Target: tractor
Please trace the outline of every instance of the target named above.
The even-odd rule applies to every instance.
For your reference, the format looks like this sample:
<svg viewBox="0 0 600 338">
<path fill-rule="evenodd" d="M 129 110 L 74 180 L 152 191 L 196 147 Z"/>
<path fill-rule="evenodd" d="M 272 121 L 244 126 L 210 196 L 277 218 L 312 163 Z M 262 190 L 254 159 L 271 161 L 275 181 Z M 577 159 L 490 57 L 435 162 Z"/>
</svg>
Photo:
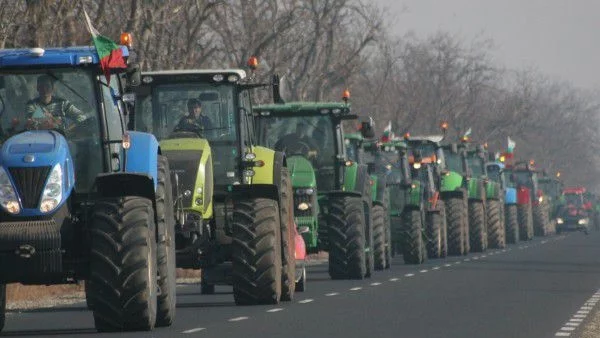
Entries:
<svg viewBox="0 0 600 338">
<path fill-rule="evenodd" d="M 442 170 L 443 156 L 440 156 L 439 143 L 444 136 L 432 136 L 414 137 L 406 133 L 404 137 L 408 148 L 408 160 L 412 185 L 410 189 L 411 193 L 408 205 L 412 205 L 418 208 L 412 211 L 407 210 L 405 226 L 409 226 L 417 217 L 417 209 L 421 213 L 423 236 L 425 240 L 425 247 L 428 258 L 441 258 L 446 257 L 448 250 L 446 208 L 440 192 L 442 184 Z"/>
<path fill-rule="evenodd" d="M 566 231 L 582 231 L 587 235 L 592 219 L 592 204 L 584 199 L 584 195 L 586 192 L 586 188 L 582 187 L 566 187 L 563 191 L 563 197 L 564 201 L 558 213 L 557 222 L 557 234 Z"/>
<path fill-rule="evenodd" d="M 309 228 L 302 234 L 306 240 L 308 252 L 329 251 L 329 274 L 332 279 L 361 279 L 370 276 L 374 268 L 373 243 L 373 205 L 371 180 L 367 166 L 348 159 L 344 138 L 342 121 L 357 120 L 357 116 L 352 114 L 348 102 L 349 92 L 345 91 L 343 96 L 344 102 L 284 102 L 274 89 L 275 104 L 257 105 L 253 110 L 258 144 L 279 150 L 286 154 L 291 171 L 296 223 Z M 366 127 L 362 129 L 363 137 L 373 137 L 373 130 Z"/>
<path fill-rule="evenodd" d="M 43 48 L 0 50 L 0 116 L 2 144 L 0 159 L 0 249 L 0 283 L 2 327 L 4 323 L 6 283 L 41 285 L 76 283 L 84 279 L 86 296 L 93 314 L 95 327 L 99 331 L 119 331 L 150 330 L 157 326 L 169 326 L 174 321 L 176 289 L 174 254 L 174 220 L 170 206 L 173 202 L 168 160 L 162 155 L 156 138 L 148 133 L 127 132 L 124 123 L 132 97 L 123 93 L 140 83 L 139 67 L 129 59 L 129 47 L 121 44 L 119 56 L 126 68 L 101 69 L 98 53 L 94 47 Z"/>
<path fill-rule="evenodd" d="M 546 171 L 543 171 L 541 176 L 538 177 L 538 184 L 540 188 L 543 192 L 548 204 L 549 224 L 549 233 L 554 233 L 556 230 L 556 221 L 557 215 L 560 205 L 560 200 L 564 186 L 563 182 L 560 179 L 561 172 L 557 172 L 555 177 L 548 175 Z"/>
<path fill-rule="evenodd" d="M 391 248 L 391 230 L 389 212 L 389 191 L 386 184 L 387 169 L 379 160 L 379 148 L 378 143 L 374 140 L 365 139 L 360 132 L 344 134 L 347 153 L 349 159 L 358 163 L 367 165 L 372 183 L 372 190 L 373 236 L 374 266 L 375 270 L 389 269 L 391 266 L 392 255 Z"/>
<path fill-rule="evenodd" d="M 201 294 L 214 294 L 216 285 L 232 285 L 235 303 L 239 305 L 276 304 L 281 300 L 288 301 L 293 298 L 296 284 L 304 285 L 305 270 L 301 265 L 296 272 L 295 252 L 297 236 L 293 218 L 291 180 L 284 154 L 257 145 L 254 138 L 251 96 L 251 90 L 261 85 L 251 82 L 243 69 L 228 69 L 157 71 L 142 73 L 142 84 L 136 88 L 137 99 L 134 118 L 130 120 L 130 125 L 137 130 L 145 130 L 155 135 L 160 142 L 161 151 L 170 161 L 174 184 L 176 231 L 176 267 L 201 270 Z M 201 123 L 185 122 L 197 113 L 199 104 L 202 117 Z"/>
</svg>

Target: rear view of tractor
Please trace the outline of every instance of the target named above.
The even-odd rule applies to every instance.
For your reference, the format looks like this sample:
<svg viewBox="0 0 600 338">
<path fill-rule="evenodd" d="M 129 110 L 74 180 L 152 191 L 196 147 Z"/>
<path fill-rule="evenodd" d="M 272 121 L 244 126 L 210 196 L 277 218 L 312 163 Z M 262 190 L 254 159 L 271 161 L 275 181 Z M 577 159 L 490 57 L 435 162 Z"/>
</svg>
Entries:
<svg viewBox="0 0 600 338">
<path fill-rule="evenodd" d="M 556 232 L 556 222 L 557 214 L 559 210 L 561 203 L 560 199 L 564 188 L 564 185 L 560 178 L 561 173 L 557 171 L 556 176 L 548 176 L 546 172 L 542 172 L 544 173 L 538 177 L 538 184 L 540 188 L 543 192 L 548 204 L 549 224 L 549 233 L 553 233 Z"/>
<path fill-rule="evenodd" d="M 299 276 L 296 272 L 295 249 L 295 227 L 293 218 L 291 182 L 284 154 L 254 144 L 253 123 L 250 90 L 256 86 L 248 82 L 245 71 L 240 69 L 218 70 L 189 70 L 148 72 L 142 74 L 142 85 L 136 90 L 139 100 L 135 118 L 131 123 L 138 130 L 149 130 L 159 139 L 162 153 L 170 160 L 174 184 L 176 227 L 177 267 L 202 270 L 201 293 L 208 294 L 215 293 L 215 285 L 232 285 L 235 302 L 240 305 L 275 304 L 282 300 L 292 300 Z"/>
<path fill-rule="evenodd" d="M 373 208 L 371 179 L 366 165 L 350 160 L 347 156 L 342 124 L 346 120 L 356 120 L 357 116 L 350 113 L 349 103 L 323 102 L 296 102 L 284 103 L 280 100 L 275 101 L 280 103 L 257 106 L 253 108 L 258 142 L 263 145 L 284 152 L 288 158 L 304 157 L 294 163 L 303 162 L 302 166 L 290 166 L 293 178 L 300 174 L 311 178 L 310 171 L 314 172 L 316 187 L 312 187 L 313 182 L 296 182 L 294 195 L 306 198 L 293 206 L 297 210 L 301 211 L 300 217 L 307 215 L 314 218 L 309 223 L 303 223 L 310 228 L 304 233 L 309 251 L 325 250 L 329 252 L 329 274 L 332 279 L 360 279 L 370 276 L 374 268 L 373 245 Z M 318 207 L 318 218 L 315 224 L 314 217 Z M 363 136 L 373 137 L 365 133 Z"/>
<path fill-rule="evenodd" d="M 123 91 L 124 86 L 138 84 L 140 80 L 136 65 L 110 69 L 109 82 L 100 67 L 98 52 L 92 47 L 56 48 L 0 51 L 0 117 L 2 136 L 2 154 L 0 158 L 0 288 L 3 296 L 7 283 L 42 285 L 74 283 L 85 279 L 88 303 L 93 313 L 95 326 L 98 331 L 150 330 L 156 326 L 169 326 L 175 318 L 174 224 L 171 209 L 172 200 L 168 161 L 160 155 L 156 138 L 149 134 L 138 132 L 126 132 L 122 122 L 126 115 Z M 122 45 L 113 60 L 127 64 L 128 48 Z M 3 320 L 6 300 L 4 296 L 1 309 Z"/>
<path fill-rule="evenodd" d="M 592 206 L 590 202 L 586 202 L 584 198 L 586 191 L 585 187 L 568 187 L 563 190 L 563 195 L 562 197 L 564 201 L 559 210 L 557 216 L 557 234 L 566 231 L 584 231 L 587 235 L 592 219 Z"/>
<path fill-rule="evenodd" d="M 374 266 L 375 270 L 389 269 L 391 265 L 392 254 L 391 249 L 391 231 L 389 211 L 389 191 L 386 184 L 387 172 L 385 165 L 380 160 L 380 150 L 377 142 L 372 139 L 365 139 L 360 132 L 344 134 L 348 159 L 367 166 L 372 184 L 372 191 L 371 191 L 373 207 L 372 211 L 373 215 L 373 240 Z"/>
</svg>

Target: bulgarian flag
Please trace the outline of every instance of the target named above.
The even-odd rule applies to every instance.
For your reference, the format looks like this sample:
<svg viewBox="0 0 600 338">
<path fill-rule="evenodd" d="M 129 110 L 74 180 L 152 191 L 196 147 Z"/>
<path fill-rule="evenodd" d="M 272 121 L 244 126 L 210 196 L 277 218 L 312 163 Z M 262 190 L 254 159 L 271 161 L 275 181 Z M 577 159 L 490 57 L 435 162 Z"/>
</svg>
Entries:
<svg viewBox="0 0 600 338">
<path fill-rule="evenodd" d="M 514 141 L 509 137 L 507 139 L 507 150 L 510 154 L 511 153 L 513 152 L 516 145 L 516 142 Z"/>
<path fill-rule="evenodd" d="M 122 49 L 113 41 L 109 38 L 99 34 L 99 32 L 92 26 L 91 21 L 87 13 L 84 8 L 84 13 L 88 30 L 92 36 L 92 41 L 95 47 L 100 60 L 100 67 L 106 78 L 108 84 L 110 81 L 110 69 L 119 68 L 127 68 Z"/>
<path fill-rule="evenodd" d="M 386 127 L 383 131 L 383 136 L 382 134 L 381 141 L 384 142 L 388 142 L 393 138 L 392 125 L 391 121 L 390 120 L 388 124 Z"/>
</svg>

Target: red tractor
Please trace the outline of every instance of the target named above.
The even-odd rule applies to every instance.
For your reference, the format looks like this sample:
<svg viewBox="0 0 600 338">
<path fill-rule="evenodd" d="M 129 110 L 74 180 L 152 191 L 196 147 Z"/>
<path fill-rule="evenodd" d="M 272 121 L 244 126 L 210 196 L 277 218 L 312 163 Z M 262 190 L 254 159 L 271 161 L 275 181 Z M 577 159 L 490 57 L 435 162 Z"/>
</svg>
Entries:
<svg viewBox="0 0 600 338">
<path fill-rule="evenodd" d="M 584 198 L 587 190 L 583 187 L 568 187 L 563 190 L 563 194 L 561 198 L 561 205 L 559 208 L 557 220 L 557 233 L 564 231 L 582 231 L 587 234 L 591 223 L 592 223 L 593 208 L 592 203 Z"/>
</svg>

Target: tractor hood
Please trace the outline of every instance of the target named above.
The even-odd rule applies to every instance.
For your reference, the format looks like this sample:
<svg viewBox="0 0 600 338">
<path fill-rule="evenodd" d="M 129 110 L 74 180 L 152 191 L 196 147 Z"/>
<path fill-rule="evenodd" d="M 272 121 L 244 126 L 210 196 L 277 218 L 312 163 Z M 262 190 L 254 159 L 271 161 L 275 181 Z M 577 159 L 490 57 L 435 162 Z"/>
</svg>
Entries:
<svg viewBox="0 0 600 338">
<path fill-rule="evenodd" d="M 64 137 L 56 131 L 28 131 L 16 135 L 8 139 L 2 146 L 2 164 L 6 166 L 27 167 L 33 167 L 56 164 L 58 159 L 65 159 L 69 152 L 68 145 Z"/>
<path fill-rule="evenodd" d="M 304 157 L 295 155 L 287 158 L 287 163 L 291 173 L 291 179 L 293 187 L 316 187 L 316 182 L 314 169 L 310 161 Z"/>
</svg>

